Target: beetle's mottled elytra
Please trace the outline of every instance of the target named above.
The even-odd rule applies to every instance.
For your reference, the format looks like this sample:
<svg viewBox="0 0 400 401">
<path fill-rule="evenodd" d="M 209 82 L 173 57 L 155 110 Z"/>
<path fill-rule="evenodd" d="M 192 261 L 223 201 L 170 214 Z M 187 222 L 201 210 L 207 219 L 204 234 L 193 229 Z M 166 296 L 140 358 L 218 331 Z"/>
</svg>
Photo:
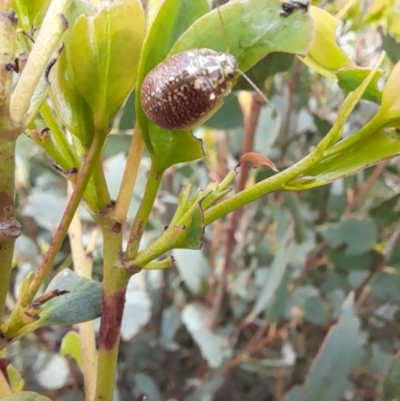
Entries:
<svg viewBox="0 0 400 401">
<path fill-rule="evenodd" d="M 231 81 L 238 69 L 238 64 L 233 55 L 208 49 L 196 49 L 185 51 L 175 55 L 156 66 L 144 79 L 141 89 L 141 99 L 142 107 L 147 117 L 155 124 L 165 129 L 181 131 L 193 129 L 209 118 L 219 107 L 223 103 L 223 98 L 231 92 Z"/>
</svg>

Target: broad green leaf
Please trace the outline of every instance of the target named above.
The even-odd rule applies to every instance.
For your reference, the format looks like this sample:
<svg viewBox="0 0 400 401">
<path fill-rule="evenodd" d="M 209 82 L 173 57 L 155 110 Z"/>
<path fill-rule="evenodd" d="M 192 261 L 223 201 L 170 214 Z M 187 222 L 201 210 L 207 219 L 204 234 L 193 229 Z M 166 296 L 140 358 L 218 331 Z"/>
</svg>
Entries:
<svg viewBox="0 0 400 401">
<path fill-rule="evenodd" d="M 369 213 L 372 218 L 379 223 L 384 227 L 390 226 L 395 222 L 399 221 L 400 217 L 400 212 L 398 207 L 400 200 L 400 194 L 397 194 L 392 197 L 384 201 L 378 205 L 370 209 Z"/>
<path fill-rule="evenodd" d="M 20 373 L 12 364 L 8 364 L 7 368 L 7 372 L 10 382 L 10 386 L 13 393 L 21 392 L 23 390 L 25 383 Z"/>
<path fill-rule="evenodd" d="M 74 331 L 69 331 L 63 338 L 60 347 L 60 355 L 65 356 L 69 356 L 73 358 L 81 369 L 82 365 L 82 358 L 81 349 L 80 338 L 78 333 Z"/>
<path fill-rule="evenodd" d="M 63 35 L 64 47 L 62 52 L 53 68 L 51 69 L 49 78 L 50 82 L 50 93 L 51 99 L 58 116 L 63 124 L 71 134 L 77 137 L 81 142 L 86 150 L 89 148 L 93 138 L 94 130 L 93 114 L 88 104 L 80 92 L 76 81 L 71 62 L 71 50 L 70 46 L 71 28 Z M 66 16 L 70 27 L 74 26 L 79 16 L 83 14 L 93 16 L 95 11 L 85 3 L 75 1 L 69 8 Z"/>
<path fill-rule="evenodd" d="M 354 67 L 346 67 L 341 69 L 337 73 L 338 83 L 341 88 L 347 93 L 348 93 L 356 89 L 365 79 L 371 70 L 366 68 Z M 378 89 L 378 81 L 383 73 L 383 70 L 377 70 L 371 82 L 368 86 L 362 97 L 363 99 L 372 101 L 378 104 L 380 104 L 382 96 L 382 92 Z"/>
<path fill-rule="evenodd" d="M 46 290 L 46 293 L 56 290 L 66 290 L 71 292 L 56 297 L 45 303 L 41 312 L 39 321 L 34 323 L 40 326 L 51 325 L 69 325 L 83 322 L 95 319 L 101 315 L 102 305 L 101 284 L 92 280 L 80 276 L 68 269 L 64 269 L 52 280 Z"/>
<path fill-rule="evenodd" d="M 346 248 L 345 253 L 350 256 L 360 255 L 368 252 L 378 239 L 376 226 L 373 220 L 369 218 L 360 219 L 354 218 L 348 218 L 350 219 L 343 220 L 335 224 L 329 224 L 322 226 L 319 230 L 324 239 L 325 239 L 332 248 L 337 248 L 344 245 Z"/>
<path fill-rule="evenodd" d="M 350 374 L 358 362 L 361 345 L 360 338 L 360 321 L 353 311 L 354 301 L 354 294 L 351 293 L 346 300 L 338 323 L 331 328 L 320 349 L 312 365 L 304 386 L 303 401 L 339 401 L 347 386 L 347 381 Z"/>
<path fill-rule="evenodd" d="M 141 3 L 137 0 L 117 0 L 109 7 L 102 9 L 99 14 L 94 17 L 80 16 L 77 21 L 71 35 L 70 43 L 71 49 L 71 60 L 76 82 L 83 96 L 93 111 L 96 129 L 107 130 L 109 122 L 126 98 L 136 81 L 139 57 L 145 33 L 145 20 Z"/>
<path fill-rule="evenodd" d="M 50 398 L 41 395 L 34 392 L 27 391 L 25 392 L 21 392 L 13 394 L 10 395 L 2 398 L 2 401 L 51 401 Z"/>
<path fill-rule="evenodd" d="M 209 11 L 209 7 L 206 0 L 195 1 L 189 0 L 165 0 L 160 6 L 149 29 L 142 51 L 140 60 L 136 93 L 136 114 L 144 140 L 153 160 L 157 165 L 159 169 L 164 170 L 173 164 L 195 160 L 203 157 L 201 142 L 192 136 L 190 131 L 176 133 L 164 130 L 153 124 L 146 117 L 141 107 L 140 96 L 141 83 L 145 77 L 154 67 L 165 59 L 173 44 L 180 35 L 197 19 Z"/>
<path fill-rule="evenodd" d="M 313 180 L 302 183 L 300 186 L 292 188 L 295 190 L 311 188 L 327 184 L 342 178 L 350 176 L 385 159 L 391 158 L 400 154 L 400 140 L 392 136 L 384 130 L 382 130 L 370 135 L 365 136 L 350 146 L 330 156 L 325 157 L 308 170 L 304 172 L 304 176 L 313 177 Z M 351 141 L 351 137 L 339 143 Z"/>
<path fill-rule="evenodd" d="M 392 401 L 396 399 L 400 398 L 400 350 L 394 357 L 389 365 L 389 369 L 384 379 L 382 392 L 379 399 L 381 401 Z"/>
<path fill-rule="evenodd" d="M 279 288 L 287 267 L 290 257 L 293 239 L 293 232 L 289 229 L 284 237 L 281 241 L 277 252 L 271 264 L 268 276 L 266 277 L 266 281 L 264 286 L 261 290 L 249 318 L 251 320 L 263 311 L 265 311 L 271 304 L 274 299 L 275 295 Z"/>
<path fill-rule="evenodd" d="M 315 22 L 315 36 L 310 50 L 306 56 L 300 58 L 308 67 L 320 74 L 331 78 L 335 78 L 335 74 L 338 69 L 352 65 L 351 61 L 342 49 L 337 45 L 335 33 L 338 26 L 339 22 L 336 18 L 323 9 L 317 7 L 311 6 L 310 9 L 311 14 Z"/>
</svg>

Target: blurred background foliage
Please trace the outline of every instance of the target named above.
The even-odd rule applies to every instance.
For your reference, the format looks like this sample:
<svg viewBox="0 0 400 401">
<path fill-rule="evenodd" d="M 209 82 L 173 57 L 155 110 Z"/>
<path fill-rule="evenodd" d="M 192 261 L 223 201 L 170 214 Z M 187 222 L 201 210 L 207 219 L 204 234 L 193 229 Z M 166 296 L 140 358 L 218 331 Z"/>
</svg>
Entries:
<svg viewBox="0 0 400 401">
<path fill-rule="evenodd" d="M 302 192 L 274 193 L 207 227 L 202 251 L 173 250 L 176 267 L 162 271 L 144 271 L 132 277 L 128 290 L 122 326 L 122 335 L 115 400 L 133 400 L 146 393 L 149 401 L 177 400 L 182 401 L 287 401 L 392 400 L 400 398 L 400 230 L 399 161 L 394 158 L 332 184 Z M 167 171 L 142 246 L 156 239 L 173 214 L 181 188 L 188 183 L 204 189 L 210 180 L 219 180 L 236 165 L 245 148 L 268 156 L 280 170 L 303 158 L 312 146 L 317 145 L 333 124 L 345 96 L 337 81 L 316 74 L 290 54 L 271 54 L 248 73 L 252 80 L 267 92 L 281 119 L 251 93 L 245 81 L 239 81 L 235 92 L 209 121 L 194 134 L 202 139 L 207 158 L 192 163 L 174 166 Z M 17 150 L 18 220 L 23 224 L 24 234 L 17 240 L 12 283 L 7 301 L 8 310 L 12 310 L 22 278 L 40 263 L 64 210 L 66 199 L 65 180 L 52 168 L 52 162 L 43 150 L 26 136 L 19 136 Z M 25 390 L 36 391 L 58 401 L 83 399 L 79 341 L 72 326 L 40 328 L 9 347 L 8 356 L 25 381 Z M 341 19 L 336 38 L 351 60 L 361 67 L 372 67 L 383 49 L 387 52 L 386 71 L 400 59 L 400 5 L 395 1 L 321 1 L 312 2 Z M 102 159 L 111 196 L 115 199 L 121 181 L 135 119 L 133 92 L 115 119 Z M 95 223 L 82 206 L 80 211 L 84 232 L 84 242 L 94 263 L 94 279 L 102 278 L 101 237 Z M 378 105 L 371 101 L 361 101 L 346 124 L 344 136 L 358 129 L 375 114 Z M 145 155 L 128 215 L 132 220 L 139 205 L 150 163 L 149 157 Z M 66 238 L 51 277 L 71 265 L 70 247 Z M 256 182 L 272 174 L 268 168 L 245 171 L 245 183 Z M 253 134 L 247 128 L 250 113 L 258 121 Z M 9 371 L 10 378 L 18 383 L 18 373 Z"/>
</svg>

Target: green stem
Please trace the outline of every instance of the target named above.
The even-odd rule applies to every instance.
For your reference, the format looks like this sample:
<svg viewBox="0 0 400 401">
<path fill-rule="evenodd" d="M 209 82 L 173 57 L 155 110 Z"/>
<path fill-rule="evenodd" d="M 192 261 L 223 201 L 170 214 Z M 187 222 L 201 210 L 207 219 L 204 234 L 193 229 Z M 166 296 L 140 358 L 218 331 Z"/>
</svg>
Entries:
<svg viewBox="0 0 400 401">
<path fill-rule="evenodd" d="M 126 269 L 120 269 L 116 268 L 121 250 L 122 236 L 122 232 L 116 233 L 108 226 L 102 226 L 104 247 L 103 248 L 104 264 L 103 293 L 103 305 L 99 341 L 99 347 L 96 390 L 95 401 L 112 401 L 120 339 L 120 330 L 125 300 L 126 287 L 132 272 Z"/>
<path fill-rule="evenodd" d="M 0 134 L 0 322 L 4 312 L 4 307 L 8 290 L 12 263 L 15 240 L 17 239 L 21 232 L 21 226 L 15 218 L 14 197 L 14 193 L 15 189 L 14 185 L 15 163 L 15 139 L 8 140 L 1 136 L 2 132 Z"/>
<path fill-rule="evenodd" d="M 105 136 L 98 132 L 95 136 L 82 169 L 79 173 L 75 187 L 60 223 L 51 243 L 48 251 L 40 267 L 36 272 L 35 277 L 29 289 L 20 304 L 24 307 L 30 303 L 39 289 L 52 265 L 57 254 L 67 233 L 69 226 L 78 207 L 92 173 L 94 166 L 100 155 Z"/>
<path fill-rule="evenodd" d="M 67 28 L 65 21 L 64 13 L 69 7 L 71 0 L 53 0 L 50 5 L 43 22 L 40 30 L 25 67 L 22 72 L 11 98 L 10 113 L 12 120 L 18 123 L 22 122 L 28 109 L 32 96 L 39 81 L 62 35 Z"/>
<path fill-rule="evenodd" d="M 131 260 L 135 258 L 137 254 L 142 236 L 149 218 L 160 184 L 163 172 L 156 168 L 154 164 L 152 164 L 144 195 L 137 213 L 131 230 L 126 253 L 127 260 Z"/>
</svg>

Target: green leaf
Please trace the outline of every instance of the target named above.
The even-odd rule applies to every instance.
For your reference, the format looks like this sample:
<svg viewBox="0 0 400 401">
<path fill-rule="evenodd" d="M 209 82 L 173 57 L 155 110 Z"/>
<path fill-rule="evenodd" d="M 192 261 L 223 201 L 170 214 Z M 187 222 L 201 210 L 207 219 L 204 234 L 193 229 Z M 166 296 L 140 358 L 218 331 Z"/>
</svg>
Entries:
<svg viewBox="0 0 400 401">
<path fill-rule="evenodd" d="M 400 219 L 400 212 L 398 208 L 400 201 L 400 194 L 397 194 L 392 197 L 384 201 L 378 205 L 370 209 L 369 213 L 372 218 L 380 224 L 385 227 L 389 226 L 396 222 Z"/>
<path fill-rule="evenodd" d="M 10 395 L 2 398 L 2 401 L 51 401 L 50 398 L 41 395 L 34 392 L 27 391 L 25 392 L 21 392 L 13 394 Z"/>
<path fill-rule="evenodd" d="M 338 83 L 341 88 L 347 93 L 348 93 L 356 89 L 365 79 L 371 70 L 367 68 L 353 67 L 346 67 L 341 69 L 337 73 Z M 368 86 L 362 97 L 363 99 L 372 101 L 378 104 L 380 104 L 382 96 L 382 92 L 378 89 L 378 81 L 383 73 L 383 70 L 377 70 L 371 82 Z"/>
<path fill-rule="evenodd" d="M 8 364 L 7 367 L 7 372 L 10 382 L 10 386 L 13 393 L 20 392 L 23 390 L 25 383 L 20 373 L 12 364 Z"/>
<path fill-rule="evenodd" d="M 269 54 L 261 60 L 246 72 L 246 74 L 255 85 L 260 88 L 264 87 L 266 79 L 279 73 L 289 70 L 293 63 L 295 56 L 292 54 L 279 52 L 275 52 Z M 253 88 L 245 78 L 241 76 L 238 80 L 234 88 L 235 91 L 240 90 L 253 90 Z M 225 102 L 230 98 L 228 97 Z"/>
<path fill-rule="evenodd" d="M 51 0 L 11 0 L 11 7 L 17 11 L 21 26 L 26 32 L 31 33 L 33 29 L 40 27 L 47 10 L 50 4 Z"/>
<path fill-rule="evenodd" d="M 235 56 L 241 70 L 245 72 L 270 53 L 279 52 L 298 54 L 306 54 L 310 46 L 313 35 L 313 22 L 308 13 L 297 10 L 288 17 L 282 17 L 282 2 L 278 0 L 241 0 L 231 2 L 212 11 L 196 21 L 177 41 L 169 53 L 170 56 L 192 48 L 207 48 L 219 51 L 228 51 Z"/>
<path fill-rule="evenodd" d="M 93 111 L 96 129 L 107 129 L 110 120 L 122 104 L 131 90 L 136 80 L 140 52 L 145 33 L 145 19 L 141 4 L 138 0 L 117 0 L 109 7 L 102 9 L 98 15 L 94 17 L 81 15 L 78 19 L 72 32 L 70 41 L 72 65 L 76 82 L 83 96 Z"/>
<path fill-rule="evenodd" d="M 336 248 L 340 246 L 345 246 L 346 248 L 345 253 L 350 256 L 359 255 L 368 252 L 377 241 L 377 229 L 373 220 L 369 218 L 362 219 L 350 218 L 340 222 L 337 224 L 328 224 L 319 229 L 321 234 L 331 247 Z"/>
<path fill-rule="evenodd" d="M 355 315 L 353 310 L 354 300 L 354 294 L 351 293 L 345 302 L 343 308 L 339 321 L 329 332 L 312 365 L 304 386 L 303 400 L 312 401 L 338 401 L 343 394 L 347 386 L 347 381 L 350 374 L 358 361 L 361 346 L 360 339 L 360 321 Z"/>
<path fill-rule="evenodd" d="M 336 268 L 347 271 L 360 270 L 370 270 L 372 267 L 375 259 L 374 252 L 370 251 L 361 254 L 355 255 L 349 255 L 344 252 L 334 251 L 330 253 L 330 259 L 334 264 Z"/>
<path fill-rule="evenodd" d="M 81 369 L 82 367 L 82 358 L 81 349 L 80 338 L 78 333 L 74 331 L 69 331 L 63 338 L 60 347 L 60 355 L 64 356 L 68 355 L 72 357 L 76 362 Z"/>
<path fill-rule="evenodd" d="M 40 321 L 34 322 L 40 326 L 51 325 L 68 325 L 75 324 L 95 319 L 101 315 L 102 305 L 102 297 L 101 284 L 92 280 L 80 276 L 68 269 L 64 269 L 52 280 L 46 290 L 46 293 L 56 290 L 66 290 L 71 292 L 56 297 L 45 303 L 40 314 Z"/>
<path fill-rule="evenodd" d="M 188 131 L 176 133 L 164 130 L 153 124 L 149 121 L 142 110 L 140 98 L 141 84 L 146 75 L 158 64 L 164 60 L 176 40 L 195 20 L 209 11 L 208 3 L 204 0 L 194 2 L 190 0 L 165 0 L 161 5 L 150 27 L 141 53 L 136 92 L 136 115 L 141 129 L 142 135 L 153 161 L 160 170 L 164 170 L 173 164 L 195 160 L 203 157 L 201 142 L 192 136 L 192 133 Z"/>
<path fill-rule="evenodd" d="M 351 61 L 342 49 L 337 45 L 335 33 L 339 23 L 337 19 L 326 11 L 320 8 L 311 5 L 310 11 L 315 23 L 315 36 L 310 50 L 305 57 L 300 58 L 308 67 L 320 74 L 334 79 L 336 71 L 341 68 L 352 65 Z"/>
<path fill-rule="evenodd" d="M 271 304 L 279 288 L 287 267 L 290 257 L 293 240 L 293 233 L 291 229 L 289 229 L 284 237 L 281 241 L 277 252 L 270 267 L 269 273 L 267 276 L 264 287 L 262 288 L 249 318 L 251 320 L 260 313 L 268 308 Z"/>
<path fill-rule="evenodd" d="M 222 106 L 211 118 L 204 123 L 204 126 L 216 129 L 222 130 L 226 130 L 234 128 L 243 126 L 243 116 L 242 111 L 240 105 L 236 96 L 228 96 Z"/>
<path fill-rule="evenodd" d="M 380 401 L 391 401 L 399 398 L 400 396 L 400 351 L 394 357 L 389 365 L 389 369 L 384 379 L 382 392 L 380 396 Z"/>
<path fill-rule="evenodd" d="M 384 35 L 382 38 L 382 48 L 386 53 L 389 58 L 393 63 L 397 63 L 400 59 L 400 43 L 397 42 L 392 36 L 388 35 Z"/>
</svg>

